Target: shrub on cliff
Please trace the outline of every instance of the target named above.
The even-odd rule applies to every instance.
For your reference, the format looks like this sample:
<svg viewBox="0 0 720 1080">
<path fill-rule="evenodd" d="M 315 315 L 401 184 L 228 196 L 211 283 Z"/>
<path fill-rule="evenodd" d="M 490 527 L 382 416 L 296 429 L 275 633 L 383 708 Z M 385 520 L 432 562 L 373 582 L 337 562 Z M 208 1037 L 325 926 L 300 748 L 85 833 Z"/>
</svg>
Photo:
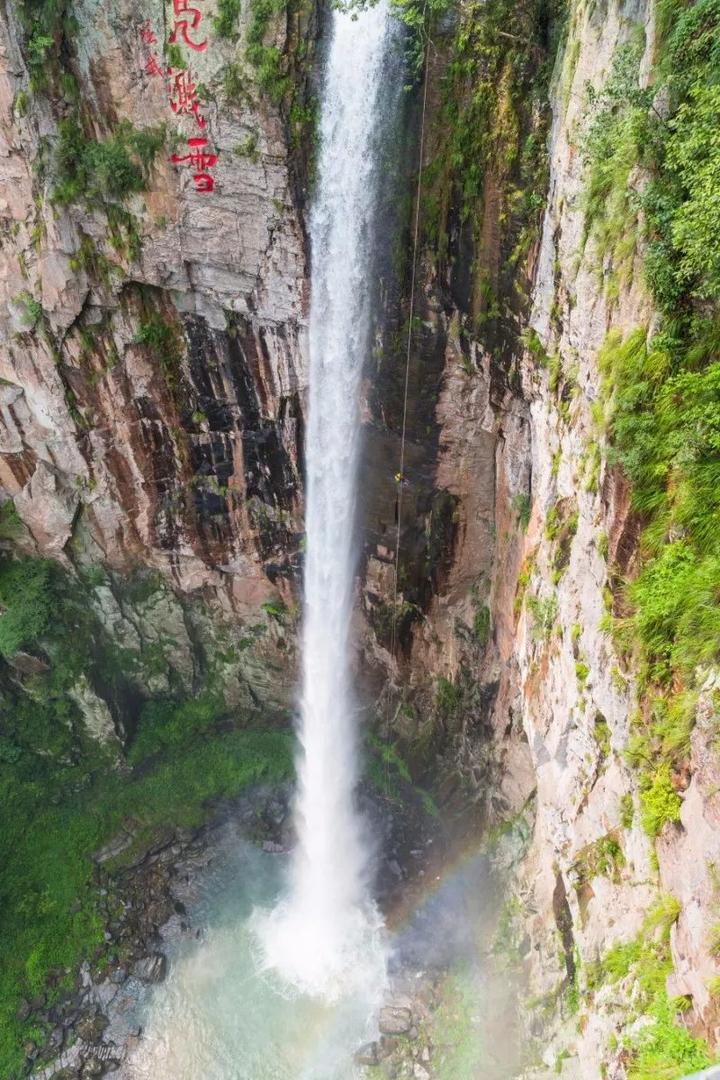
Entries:
<svg viewBox="0 0 720 1080">
<path fill-rule="evenodd" d="M 55 156 L 56 178 L 53 195 L 54 201 L 61 205 L 80 201 L 95 202 L 115 199 L 122 200 L 131 195 L 145 190 L 152 165 L 165 140 L 165 127 L 136 130 L 128 120 L 121 121 L 112 136 L 104 140 L 88 139 L 77 118 L 71 117 L 60 120 L 58 127 L 59 135 Z"/>
<path fill-rule="evenodd" d="M 653 838 L 657 836 L 666 822 L 676 822 L 680 820 L 681 800 L 672 783 L 669 767 L 665 763 L 657 769 L 648 784 L 640 793 L 641 819 L 644 830 Z"/>
<path fill-rule="evenodd" d="M 32 644 L 43 635 L 50 621 L 54 605 L 51 577 L 51 563 L 43 560 L 14 560 L 4 559 L 0 561 L 0 652 L 5 656 L 12 656 L 25 646 Z"/>
<path fill-rule="evenodd" d="M 716 83 L 720 55 L 720 0 L 660 0 L 657 65 L 651 100 L 629 81 L 631 92 L 615 96 L 607 123 L 617 126 L 631 114 L 640 134 L 632 167 L 641 162 L 649 181 L 644 192 L 633 195 L 645 221 L 645 277 L 660 317 L 654 338 L 643 327 L 625 337 L 610 335 L 600 353 L 603 409 L 611 462 L 621 466 L 631 484 L 633 505 L 641 525 L 639 574 L 621 587 L 626 615 L 618 624 L 622 646 L 632 652 L 640 674 L 640 702 L 628 756 L 641 775 L 641 817 L 647 833 L 655 837 L 666 821 L 679 821 L 680 799 L 673 783 L 688 753 L 698 691 L 709 670 L 720 661 L 720 302 L 720 92 Z M 592 195 L 593 176 L 612 174 L 627 199 L 627 170 L 614 172 L 607 161 L 620 151 L 608 139 L 589 143 L 589 183 Z M 592 204 L 604 228 L 608 212 L 602 199 Z M 616 197 L 603 190 L 611 208 Z"/>
</svg>

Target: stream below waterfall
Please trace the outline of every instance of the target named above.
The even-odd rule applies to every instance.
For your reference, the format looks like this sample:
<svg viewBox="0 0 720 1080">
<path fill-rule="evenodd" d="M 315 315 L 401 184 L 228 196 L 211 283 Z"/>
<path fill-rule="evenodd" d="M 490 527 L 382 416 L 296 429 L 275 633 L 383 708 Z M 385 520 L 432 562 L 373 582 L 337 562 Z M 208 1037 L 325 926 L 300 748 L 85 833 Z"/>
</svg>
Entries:
<svg viewBox="0 0 720 1080">
<path fill-rule="evenodd" d="M 179 863 L 172 876 L 178 912 L 162 930 L 159 943 L 169 962 L 167 978 L 152 985 L 131 977 L 124 983 L 108 1012 L 112 1022 L 107 1034 L 131 1049 L 115 1080 L 360 1080 L 369 1074 L 352 1057 L 358 1048 L 377 1037 L 379 997 L 351 993 L 330 1004 L 289 989 L 275 971 L 264 970 L 257 934 L 257 912 L 278 901 L 286 884 L 287 854 L 269 854 L 243 838 L 242 827 L 230 821 L 216 833 L 198 863 Z M 435 1011 L 429 1018 L 423 1044 L 433 1048 L 427 1075 L 440 1080 L 508 1080 L 518 1055 L 512 992 L 507 973 L 494 971 L 481 925 L 496 902 L 485 856 L 477 853 L 443 861 L 447 854 L 432 857 L 433 843 L 390 917 L 389 952 L 392 977 L 400 977 L 424 995 L 430 986 L 440 986 Z"/>
<path fill-rule="evenodd" d="M 253 928 L 252 912 L 274 903 L 282 892 L 284 860 L 241 841 L 235 845 L 225 844 L 214 860 L 216 865 L 202 875 L 196 885 L 197 897 L 189 911 L 193 930 L 180 920 L 170 927 L 166 947 L 170 962 L 170 974 L 164 983 L 150 987 L 133 980 L 128 989 L 127 1024 L 143 1028 L 141 1043 L 121 1074 L 128 1080 L 347 1080 L 363 1074 L 352 1064 L 352 1050 L 372 1035 L 373 1003 L 351 995 L 331 1006 L 288 989 L 276 974 L 260 970 L 258 941 Z"/>
</svg>

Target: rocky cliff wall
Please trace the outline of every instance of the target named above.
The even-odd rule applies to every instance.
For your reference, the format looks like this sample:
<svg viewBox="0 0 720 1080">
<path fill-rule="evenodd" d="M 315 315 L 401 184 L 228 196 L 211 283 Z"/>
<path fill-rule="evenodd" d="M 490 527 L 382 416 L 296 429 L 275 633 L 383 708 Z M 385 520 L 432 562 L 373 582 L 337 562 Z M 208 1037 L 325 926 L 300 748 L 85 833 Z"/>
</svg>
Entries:
<svg viewBox="0 0 720 1080">
<path fill-rule="evenodd" d="M 507 258 L 522 195 L 543 182 L 542 165 L 527 169 L 528 141 L 543 134 L 543 107 L 517 108 L 512 86 L 522 84 L 522 62 L 542 87 L 542 58 L 555 58 L 547 24 L 494 26 L 506 39 L 527 42 L 514 58 L 511 44 L 499 64 L 487 41 L 502 4 L 463 14 L 437 85 L 453 85 L 454 112 L 432 103 L 434 124 L 451 122 L 462 131 L 465 86 L 452 83 L 453 66 L 474 37 L 480 58 L 473 76 L 496 110 L 476 136 L 475 151 L 485 166 L 478 189 L 464 211 L 457 175 L 422 268 L 425 348 L 435 379 L 433 484 L 452 499 L 451 526 L 430 597 L 409 629 L 407 703 L 393 714 L 396 737 L 421 751 L 436 748 L 431 767 L 445 776 L 444 792 L 461 787 L 491 824 L 531 816 L 534 831 L 505 914 L 514 925 L 516 953 L 531 977 L 525 1020 L 544 1064 L 532 1076 L 613 1077 L 679 1075 L 708 1063 L 717 1038 L 717 834 L 714 666 L 665 674 L 646 626 L 659 615 L 633 584 L 661 547 L 693 533 L 668 527 L 638 506 L 629 454 L 652 454 L 630 443 L 624 459 L 612 417 L 617 395 L 616 343 L 661 332 L 677 318 L 678 292 L 668 309 L 655 270 L 658 246 L 667 243 L 668 217 L 658 225 L 657 196 L 667 162 L 661 150 L 682 98 L 682 80 L 672 68 L 703 56 L 715 26 L 702 4 L 669 14 L 664 4 L 611 2 L 570 4 L 554 21 L 563 26 L 548 95 L 546 205 L 540 230 L 526 213 L 522 259 Z M 433 133 L 425 166 L 434 193 L 442 145 Z M 653 404 L 637 395 L 630 416 Z M 645 136 L 627 135 L 635 121 Z M 428 199 L 422 212 L 438 213 Z"/>
<path fill-rule="evenodd" d="M 632 585 L 652 557 L 662 524 L 640 509 L 612 427 L 613 343 L 662 332 L 678 311 L 665 309 L 651 263 L 670 226 L 653 221 L 665 160 L 659 152 L 682 93 L 671 63 L 687 61 L 687 36 L 714 33 L 708 13 L 689 3 L 685 27 L 679 10 L 638 0 L 549 8 L 543 5 L 466 7 L 434 27 L 421 211 L 420 281 L 412 336 L 407 464 L 396 602 L 394 525 L 398 499 L 387 490 L 378 545 L 370 557 L 365 600 L 376 633 L 372 654 L 392 673 L 380 696 L 389 735 L 439 787 L 444 806 L 474 805 L 486 827 L 531 817 L 535 826 L 506 911 L 532 987 L 525 1020 L 544 1063 L 532 1076 L 616 1077 L 684 1074 L 706 1063 L 717 1038 L 715 930 L 718 903 L 714 667 L 664 675 L 638 626 L 659 617 L 657 605 L 647 616 Z M 397 348 L 394 376 L 377 365 L 391 456 L 396 455 L 403 350 Z M 654 127 L 646 148 L 627 131 L 647 116 Z M 400 644 L 392 661 L 387 652 L 393 621 Z M 548 192 L 541 224 L 532 195 Z M 666 545 L 687 534 L 680 526 L 664 533 Z M 652 400 L 636 395 L 634 410 L 652 409 Z M 533 153 L 547 133 L 547 161 Z"/>
<path fill-rule="evenodd" d="M 203 52 L 169 41 L 172 31 L 165 9 L 128 5 L 62 5 L 57 21 L 33 3 L 7 6 L 2 25 L 0 114 L 2 125 L 2 246 L 0 339 L 2 374 L 2 485 L 27 529 L 32 550 L 69 560 L 102 561 L 117 569 L 153 565 L 184 591 L 209 587 L 237 610 L 255 609 L 297 566 L 302 394 L 305 382 L 306 255 L 302 218 L 304 156 L 293 151 L 310 121 L 309 62 L 297 58 L 313 54 L 314 12 L 296 7 L 265 14 L 248 5 L 221 35 L 217 10 L 205 5 L 195 42 L 208 42 Z M 170 161 L 190 138 L 206 138 L 218 162 L 208 170 L 216 185 L 212 194 L 196 190 L 191 164 Z M 275 82 L 257 63 L 274 61 Z"/>
<path fill-rule="evenodd" d="M 654 93 L 668 6 L 643 0 L 554 3 L 490 0 L 432 14 L 414 318 L 407 289 L 412 276 L 411 165 L 421 95 L 408 95 L 404 134 L 388 158 L 387 218 L 399 231 L 392 257 L 377 268 L 382 311 L 364 405 L 366 452 L 361 634 L 369 694 L 374 694 L 379 727 L 447 810 L 472 810 L 473 827 L 493 830 L 529 820 L 532 839 L 516 865 L 504 936 L 532 982 L 524 1018 L 545 1062 L 534 1075 L 624 1078 L 704 1063 L 698 1037 L 716 1039 L 717 779 L 715 681 L 705 668 L 684 741 L 667 754 L 659 738 L 637 742 L 638 718 L 650 712 L 646 656 L 612 630 L 633 617 L 628 590 L 643 564 L 641 515 L 608 427 L 607 342 L 659 324 L 658 302 L 647 284 L 643 194 L 652 172 L 632 145 L 616 178 L 595 183 L 590 142 L 596 116 L 625 118 L 625 106 L 666 119 L 673 101 Z M 74 5 L 44 34 L 33 28 L 33 7 L 8 8 L 2 28 L 2 242 L 0 352 L 2 544 L 73 567 L 101 626 L 128 661 L 119 694 L 103 695 L 103 672 L 72 678 L 72 699 L 91 733 L 123 736 L 146 697 L 194 693 L 218 680 L 233 707 L 285 703 L 294 643 L 293 599 L 301 548 L 302 397 L 305 385 L 306 249 L 302 218 L 310 167 L 315 13 L 300 7 L 203 8 L 209 48 L 191 57 L 216 164 L 212 199 L 195 190 L 192 174 L 169 160 L 198 126 L 193 111 L 179 119 L 170 106 L 174 76 L 152 75 L 152 56 L 181 71 L 159 11 Z M 52 640 L 45 651 L 18 649 L 2 674 L 5 703 L 63 649 Z M 395 551 L 407 333 L 411 345 L 400 551 Z M 668 1064 L 654 1045 L 663 1040 L 679 1054 Z M 612 140 L 625 151 L 627 130 L 612 127 Z"/>
</svg>

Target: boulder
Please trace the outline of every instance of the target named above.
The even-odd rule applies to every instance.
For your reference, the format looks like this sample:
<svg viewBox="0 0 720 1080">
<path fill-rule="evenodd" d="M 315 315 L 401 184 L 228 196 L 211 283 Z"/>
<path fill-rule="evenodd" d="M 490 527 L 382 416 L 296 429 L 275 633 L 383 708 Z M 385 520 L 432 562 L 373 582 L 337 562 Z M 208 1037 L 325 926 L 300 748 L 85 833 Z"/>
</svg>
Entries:
<svg viewBox="0 0 720 1080">
<path fill-rule="evenodd" d="M 33 675 L 46 673 L 50 669 L 50 665 L 45 659 L 23 651 L 19 651 L 6 661 L 22 675 Z"/>
<path fill-rule="evenodd" d="M 78 1023 L 76 1027 L 76 1032 L 83 1041 L 91 1044 L 100 1042 L 109 1021 L 103 1014 L 96 1014 L 85 1018 Z"/>
<path fill-rule="evenodd" d="M 21 1022 L 25 1022 L 28 1019 L 32 1012 L 30 1004 L 27 1000 L 22 999 L 16 1011 L 16 1019 Z"/>
<path fill-rule="evenodd" d="M 379 1015 L 379 1028 L 381 1033 L 387 1035 L 403 1035 L 409 1033 L 413 1023 L 412 1013 L 410 1009 L 404 1006 L 399 1006 L 389 1005 L 382 1008 Z"/>
<path fill-rule="evenodd" d="M 109 840 L 108 843 L 92 855 L 94 861 L 101 864 L 117 857 L 131 846 L 135 837 L 128 830 L 123 830 Z"/>
<path fill-rule="evenodd" d="M 103 1076 L 106 1070 L 106 1064 L 97 1057 L 93 1056 L 85 1060 L 82 1069 L 82 1076 L 83 1080 L 94 1080 L 94 1078 Z"/>
<path fill-rule="evenodd" d="M 376 1041 L 362 1045 L 354 1054 L 354 1060 L 357 1064 L 367 1066 L 375 1066 L 378 1062 L 378 1047 Z"/>
<path fill-rule="evenodd" d="M 132 969 L 132 975 L 144 982 L 153 983 L 159 983 L 165 978 L 167 971 L 167 961 L 165 956 L 160 953 L 155 953 L 142 958 L 135 963 Z"/>
</svg>

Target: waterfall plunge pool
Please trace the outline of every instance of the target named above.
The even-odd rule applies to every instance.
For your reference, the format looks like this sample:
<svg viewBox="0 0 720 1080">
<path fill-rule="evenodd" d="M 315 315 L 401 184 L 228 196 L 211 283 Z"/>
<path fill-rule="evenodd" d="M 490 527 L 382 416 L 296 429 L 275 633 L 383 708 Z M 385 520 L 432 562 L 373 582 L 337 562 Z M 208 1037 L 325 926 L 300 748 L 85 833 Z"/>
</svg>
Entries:
<svg viewBox="0 0 720 1080">
<path fill-rule="evenodd" d="M 127 1030 L 143 1029 L 138 1045 L 118 1075 L 123 1080 L 354 1080 L 364 1074 L 352 1062 L 353 1049 L 372 1036 L 375 1002 L 350 996 L 331 1006 L 289 990 L 275 973 L 260 971 L 260 951 L 254 927 L 255 913 L 275 905 L 284 886 L 285 858 L 265 852 L 239 838 L 233 829 L 228 829 L 208 869 L 195 877 L 190 885 L 187 919 L 177 916 L 165 930 L 163 946 L 171 965 L 165 982 L 149 986 L 130 978 L 118 1007 Z"/>
<path fill-rule="evenodd" d="M 161 948 L 170 961 L 166 981 L 152 986 L 129 978 L 110 1009 L 112 1033 L 117 1042 L 125 1042 L 132 1031 L 143 1030 L 133 1050 L 114 1077 L 118 1080 L 360 1080 L 368 1074 L 353 1062 L 353 1051 L 377 1035 L 378 997 L 348 996 L 330 1006 L 288 989 L 274 971 L 260 971 L 262 952 L 255 931 L 257 915 L 271 909 L 287 888 L 288 858 L 282 855 L 266 853 L 243 838 L 239 824 L 228 823 L 211 841 L 206 858 L 188 871 L 180 864 L 173 891 L 187 911 L 173 917 L 163 931 Z M 488 968 L 485 923 L 494 903 L 484 856 L 466 853 L 433 867 L 431 858 L 425 876 L 415 878 L 393 920 L 392 949 L 393 966 L 419 978 L 429 970 L 442 971 L 447 993 L 438 1010 L 431 1040 L 435 1045 L 430 1075 L 441 1080 L 508 1080 L 518 1055 L 512 993 L 505 973 L 499 980 Z"/>
</svg>

